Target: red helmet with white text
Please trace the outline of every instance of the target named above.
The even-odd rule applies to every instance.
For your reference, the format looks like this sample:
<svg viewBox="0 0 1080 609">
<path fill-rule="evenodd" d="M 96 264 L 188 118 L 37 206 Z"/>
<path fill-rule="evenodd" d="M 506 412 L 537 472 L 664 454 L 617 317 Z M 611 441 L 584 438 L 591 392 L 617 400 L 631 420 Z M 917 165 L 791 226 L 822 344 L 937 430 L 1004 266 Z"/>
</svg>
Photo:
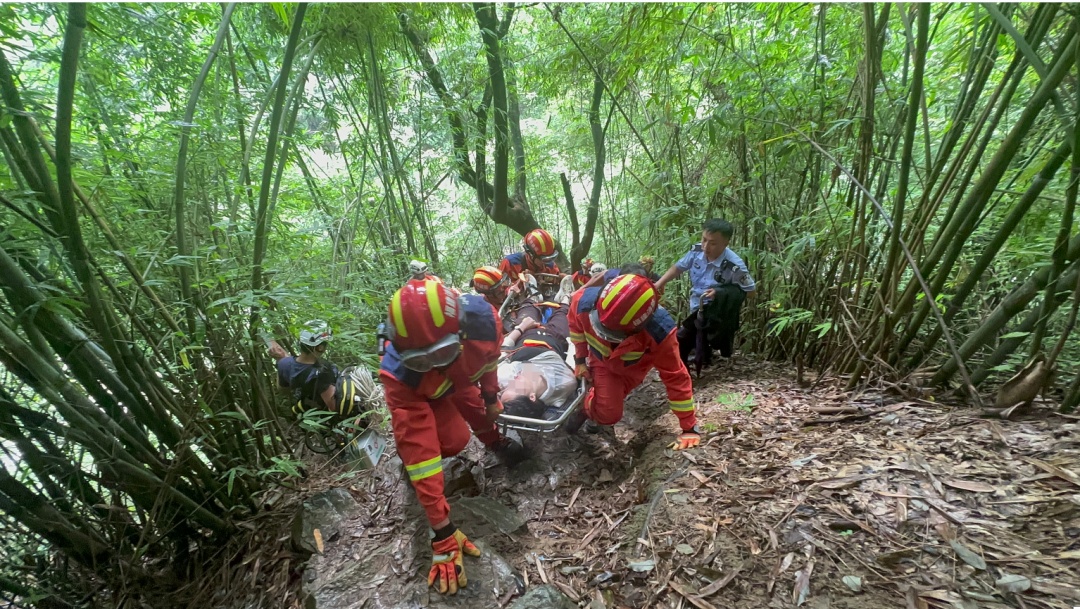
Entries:
<svg viewBox="0 0 1080 609">
<path fill-rule="evenodd" d="M 617 342 L 642 329 L 658 308 L 658 300 L 655 289 L 651 281 L 645 277 L 630 274 L 618 276 L 604 287 L 599 295 L 596 307 L 589 316 L 594 329 L 601 337 L 610 341 Z"/>
<path fill-rule="evenodd" d="M 544 259 L 553 259 L 557 254 L 554 238 L 545 230 L 538 228 L 525 235 L 524 242 L 524 249 L 534 256 Z"/>
</svg>

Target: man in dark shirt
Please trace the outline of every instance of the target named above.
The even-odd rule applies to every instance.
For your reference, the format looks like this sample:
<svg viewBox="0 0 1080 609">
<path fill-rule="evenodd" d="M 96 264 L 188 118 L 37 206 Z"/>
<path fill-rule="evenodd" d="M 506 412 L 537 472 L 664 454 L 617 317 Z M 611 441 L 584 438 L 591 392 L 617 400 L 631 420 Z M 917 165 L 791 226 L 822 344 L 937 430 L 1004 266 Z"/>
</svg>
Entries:
<svg viewBox="0 0 1080 609">
<path fill-rule="evenodd" d="M 281 388 L 289 390 L 293 398 L 293 410 L 298 413 L 310 409 L 337 411 L 336 396 L 336 388 L 339 372 L 336 366 L 323 358 L 329 342 L 332 338 L 332 331 L 327 323 L 318 319 L 307 323 L 300 334 L 300 356 L 290 356 L 274 341 L 270 346 L 270 353 L 277 361 L 278 383 Z"/>
</svg>

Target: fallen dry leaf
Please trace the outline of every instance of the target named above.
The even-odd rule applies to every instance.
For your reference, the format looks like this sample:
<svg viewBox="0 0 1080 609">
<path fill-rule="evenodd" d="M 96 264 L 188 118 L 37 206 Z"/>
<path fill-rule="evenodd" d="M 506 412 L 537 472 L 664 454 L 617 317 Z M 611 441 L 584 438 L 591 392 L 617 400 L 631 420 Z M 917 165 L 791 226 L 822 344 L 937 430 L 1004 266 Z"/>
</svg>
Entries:
<svg viewBox="0 0 1080 609">
<path fill-rule="evenodd" d="M 842 582 L 850 588 L 853 592 L 858 593 L 862 591 L 862 580 L 859 576 L 846 575 L 842 577 Z"/>
<path fill-rule="evenodd" d="M 810 560 L 803 568 L 796 572 L 796 578 L 793 593 L 793 600 L 797 606 L 801 606 L 806 601 L 809 596 L 810 590 L 810 580 L 814 565 L 814 561 Z"/>
<path fill-rule="evenodd" d="M 673 590 L 685 598 L 686 600 L 699 609 L 716 609 L 713 605 L 702 599 L 691 590 L 681 585 L 674 581 L 669 581 L 668 586 Z"/>
<path fill-rule="evenodd" d="M 1002 592 L 1021 593 L 1025 592 L 1031 588 L 1032 584 L 1031 580 L 1025 576 L 1017 574 L 1003 574 L 995 583 L 995 587 Z"/>
<path fill-rule="evenodd" d="M 941 482 L 945 485 L 957 489 L 983 493 L 990 493 L 996 490 L 993 486 L 980 482 L 946 478 L 941 478 Z"/>
<path fill-rule="evenodd" d="M 849 488 L 858 484 L 863 481 L 877 477 L 878 474 L 867 474 L 865 475 L 858 475 L 832 479 L 823 480 L 815 483 L 815 486 L 826 489 L 835 490 Z"/>
<path fill-rule="evenodd" d="M 956 540 L 952 540 L 948 543 L 956 552 L 964 562 L 973 567 L 980 570 L 986 570 L 987 565 L 983 558 Z"/>
<path fill-rule="evenodd" d="M 1035 458 L 1026 456 L 1022 456 L 1021 458 L 1042 470 L 1069 482 L 1080 487 L 1080 476 L 1070 471 L 1050 464 Z"/>
</svg>

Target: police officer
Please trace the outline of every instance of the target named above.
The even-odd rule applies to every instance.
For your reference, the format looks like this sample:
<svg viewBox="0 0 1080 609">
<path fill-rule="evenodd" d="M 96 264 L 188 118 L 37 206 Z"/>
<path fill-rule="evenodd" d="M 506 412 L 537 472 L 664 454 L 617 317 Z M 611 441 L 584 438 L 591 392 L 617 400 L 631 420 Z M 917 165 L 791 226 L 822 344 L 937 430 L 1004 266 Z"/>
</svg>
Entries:
<svg viewBox="0 0 1080 609">
<path fill-rule="evenodd" d="M 695 322 L 699 308 L 705 306 L 705 330 L 713 340 L 706 340 L 705 353 L 695 354 L 706 363 L 710 362 L 712 347 L 718 347 L 723 358 L 730 358 L 733 352 L 734 337 L 739 325 L 740 308 L 748 294 L 754 293 L 756 284 L 743 260 L 728 247 L 735 229 L 727 220 L 709 219 L 702 224 L 702 241 L 671 267 L 656 283 L 657 290 L 662 290 L 669 281 L 689 270 L 691 286 L 689 315 L 681 322 L 678 335 L 680 356 L 685 363 L 696 344 L 698 331 Z"/>
</svg>

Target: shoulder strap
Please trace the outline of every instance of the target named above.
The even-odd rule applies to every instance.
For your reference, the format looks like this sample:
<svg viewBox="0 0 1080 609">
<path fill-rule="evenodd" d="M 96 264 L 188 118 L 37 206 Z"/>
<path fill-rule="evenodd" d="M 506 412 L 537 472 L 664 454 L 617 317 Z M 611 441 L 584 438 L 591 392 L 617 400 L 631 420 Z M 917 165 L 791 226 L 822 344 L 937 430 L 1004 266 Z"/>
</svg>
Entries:
<svg viewBox="0 0 1080 609">
<path fill-rule="evenodd" d="M 594 287 L 584 290 L 577 303 L 577 313 L 586 313 L 595 308 L 601 289 L 600 287 Z"/>
<path fill-rule="evenodd" d="M 676 323 L 668 311 L 662 307 L 658 307 L 657 311 L 653 315 L 647 323 L 645 329 L 653 339 L 657 343 L 663 342 L 671 331 L 676 327 Z"/>
</svg>

